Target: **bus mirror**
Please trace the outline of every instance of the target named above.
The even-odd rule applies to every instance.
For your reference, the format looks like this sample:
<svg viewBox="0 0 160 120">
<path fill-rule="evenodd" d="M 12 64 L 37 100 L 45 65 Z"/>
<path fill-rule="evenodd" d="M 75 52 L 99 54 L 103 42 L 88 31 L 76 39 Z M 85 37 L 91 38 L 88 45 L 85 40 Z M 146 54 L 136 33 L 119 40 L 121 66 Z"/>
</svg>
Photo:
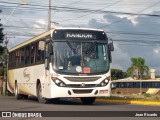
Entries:
<svg viewBox="0 0 160 120">
<path fill-rule="evenodd" d="M 111 50 L 109 53 L 109 62 L 112 63 L 112 59 Z"/>
<path fill-rule="evenodd" d="M 108 47 L 110 51 L 114 51 L 114 46 L 112 41 L 111 43 L 109 43 Z"/>
<path fill-rule="evenodd" d="M 45 41 L 39 41 L 38 48 L 38 50 L 42 50 L 42 52 L 45 48 Z"/>
</svg>

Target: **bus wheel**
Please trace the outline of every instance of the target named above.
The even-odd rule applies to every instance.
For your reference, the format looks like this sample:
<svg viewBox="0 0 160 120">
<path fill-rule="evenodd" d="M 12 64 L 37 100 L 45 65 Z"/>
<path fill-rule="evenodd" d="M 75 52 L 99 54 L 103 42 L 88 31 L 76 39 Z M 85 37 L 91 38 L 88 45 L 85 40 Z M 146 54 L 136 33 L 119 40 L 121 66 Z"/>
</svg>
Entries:
<svg viewBox="0 0 160 120">
<path fill-rule="evenodd" d="M 82 103 L 85 105 L 90 105 L 94 103 L 96 99 L 96 97 L 82 97 L 84 98 L 80 98 Z"/>
<path fill-rule="evenodd" d="M 39 82 L 37 89 L 37 97 L 39 102 L 42 103 L 47 103 L 48 101 L 46 98 L 42 97 L 42 91 L 41 84 Z"/>
<path fill-rule="evenodd" d="M 15 98 L 18 99 L 22 99 L 24 97 L 22 95 L 18 93 L 19 89 L 18 91 L 18 85 L 19 84 L 15 83 Z"/>
</svg>

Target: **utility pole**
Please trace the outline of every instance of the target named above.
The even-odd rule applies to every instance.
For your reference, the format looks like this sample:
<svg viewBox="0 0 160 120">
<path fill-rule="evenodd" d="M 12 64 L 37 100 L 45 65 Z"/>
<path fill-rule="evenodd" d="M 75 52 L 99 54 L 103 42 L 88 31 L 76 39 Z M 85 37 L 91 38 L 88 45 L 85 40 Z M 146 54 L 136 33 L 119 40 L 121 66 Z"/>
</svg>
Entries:
<svg viewBox="0 0 160 120">
<path fill-rule="evenodd" d="M 51 28 L 51 0 L 49 0 L 49 4 L 48 15 L 48 30 L 52 29 Z"/>
<path fill-rule="evenodd" d="M 8 52 L 7 45 L 10 38 L 10 35 L 9 38 L 6 34 L 4 42 L 4 49 L 5 47 L 4 52 L 3 61 L 4 59 L 3 64 L 4 70 L 3 83 L 3 95 L 5 95 L 7 90 L 7 77 L 8 63 Z"/>
</svg>

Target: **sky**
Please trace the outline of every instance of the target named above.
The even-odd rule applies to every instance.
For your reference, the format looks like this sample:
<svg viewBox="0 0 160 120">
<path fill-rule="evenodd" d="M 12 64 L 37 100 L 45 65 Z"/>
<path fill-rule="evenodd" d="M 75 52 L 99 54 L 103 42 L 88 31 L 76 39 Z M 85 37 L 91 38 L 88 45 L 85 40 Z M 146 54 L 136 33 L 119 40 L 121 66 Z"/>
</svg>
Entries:
<svg viewBox="0 0 160 120">
<path fill-rule="evenodd" d="M 52 4 L 52 13 L 51 15 L 52 27 L 85 27 L 102 29 L 106 32 L 108 37 L 112 39 L 114 43 L 115 50 L 112 54 L 113 61 L 111 65 L 112 68 L 121 69 L 125 71 L 131 64 L 130 59 L 133 57 L 141 57 L 145 59 L 147 65 L 151 68 L 156 69 L 156 73 L 160 75 L 160 12 L 160 0 L 51 0 Z M 1 23 L 4 24 L 5 22 L 3 33 L 10 37 L 8 45 L 9 49 L 10 48 L 35 36 L 47 30 L 48 18 L 48 0 L 27 0 L 24 2 L 28 2 L 28 5 L 17 5 L 25 0 L 14 0 L 16 1 L 8 0 L 0 0 L 0 9 L 3 11 L 0 14 Z M 13 12 L 12 16 L 10 14 Z"/>
</svg>

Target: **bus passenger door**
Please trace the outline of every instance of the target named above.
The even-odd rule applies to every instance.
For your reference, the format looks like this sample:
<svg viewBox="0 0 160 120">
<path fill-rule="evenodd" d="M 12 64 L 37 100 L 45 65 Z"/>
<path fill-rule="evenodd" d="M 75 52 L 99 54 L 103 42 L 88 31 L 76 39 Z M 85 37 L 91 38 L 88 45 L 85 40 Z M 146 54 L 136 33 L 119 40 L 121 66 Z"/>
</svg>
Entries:
<svg viewBox="0 0 160 120">
<path fill-rule="evenodd" d="M 43 97 L 49 98 L 50 96 L 50 83 L 51 85 L 50 78 L 50 73 L 49 68 L 50 70 L 49 66 L 50 60 L 50 46 L 51 44 L 50 43 L 46 43 L 45 50 L 45 75 L 44 86 L 44 90 L 42 92 L 43 95 L 46 95 Z"/>
</svg>

